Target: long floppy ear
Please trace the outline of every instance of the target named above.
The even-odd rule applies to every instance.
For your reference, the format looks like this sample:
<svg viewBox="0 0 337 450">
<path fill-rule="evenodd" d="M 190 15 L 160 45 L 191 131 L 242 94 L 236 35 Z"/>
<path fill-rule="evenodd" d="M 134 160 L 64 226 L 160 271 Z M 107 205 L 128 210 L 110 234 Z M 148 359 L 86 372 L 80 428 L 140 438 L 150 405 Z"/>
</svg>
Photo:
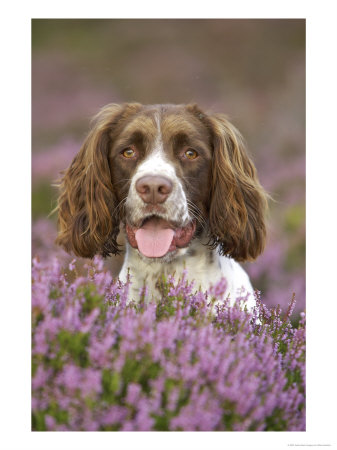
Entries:
<svg viewBox="0 0 337 450">
<path fill-rule="evenodd" d="M 117 204 L 117 200 L 114 190 L 108 162 L 108 156 L 111 145 L 111 134 L 117 124 L 131 112 L 139 109 L 140 104 L 128 104 L 124 105 L 110 104 L 102 109 L 93 120 L 93 125 L 82 147 L 64 174 L 60 184 L 60 193 L 58 201 L 58 224 L 59 232 L 56 243 L 62 246 L 68 252 L 72 251 L 78 256 L 91 258 L 98 253 L 104 256 L 118 253 L 119 249 L 116 241 L 119 230 L 120 217 L 114 214 Z"/>
<path fill-rule="evenodd" d="M 209 219 L 211 239 L 214 245 L 218 245 L 221 254 L 230 256 L 239 261 L 253 260 L 263 251 L 266 237 L 265 220 L 265 213 L 267 205 L 267 195 L 258 180 L 255 167 L 253 163 L 248 156 L 240 133 L 222 114 L 208 116 L 213 138 L 213 159 L 211 197 Z"/>
</svg>

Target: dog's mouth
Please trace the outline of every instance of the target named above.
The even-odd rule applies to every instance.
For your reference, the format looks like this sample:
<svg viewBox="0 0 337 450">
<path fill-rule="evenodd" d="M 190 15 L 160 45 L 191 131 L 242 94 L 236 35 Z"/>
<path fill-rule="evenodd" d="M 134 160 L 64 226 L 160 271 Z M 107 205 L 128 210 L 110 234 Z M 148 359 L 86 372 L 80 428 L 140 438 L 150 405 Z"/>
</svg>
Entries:
<svg viewBox="0 0 337 450">
<path fill-rule="evenodd" d="M 133 248 L 137 248 L 142 255 L 151 258 L 159 258 L 180 248 L 186 247 L 192 239 L 196 229 L 196 225 L 195 221 L 191 221 L 185 227 L 177 227 L 168 221 L 158 216 L 152 216 L 145 219 L 139 227 L 134 227 L 126 223 L 126 232 L 129 243 Z"/>
</svg>

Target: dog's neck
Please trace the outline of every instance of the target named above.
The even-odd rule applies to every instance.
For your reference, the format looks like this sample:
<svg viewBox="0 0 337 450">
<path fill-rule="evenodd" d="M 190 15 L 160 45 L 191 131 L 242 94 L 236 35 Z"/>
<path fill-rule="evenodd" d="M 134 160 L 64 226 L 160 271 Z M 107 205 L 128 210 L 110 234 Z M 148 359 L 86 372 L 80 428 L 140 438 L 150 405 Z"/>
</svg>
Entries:
<svg viewBox="0 0 337 450">
<path fill-rule="evenodd" d="M 220 256 L 217 249 L 211 249 L 207 244 L 207 239 L 199 238 L 195 238 L 188 247 L 180 250 L 178 256 L 170 261 L 166 260 L 151 260 L 147 258 L 141 257 L 137 249 L 132 248 L 126 241 L 126 253 L 124 262 L 119 276 L 121 280 L 125 282 L 129 273 L 131 277 L 131 286 L 129 295 L 129 299 L 138 302 L 145 286 L 148 292 L 147 299 L 158 301 L 161 296 L 158 286 L 158 282 L 162 279 L 163 274 L 167 280 L 169 275 L 173 275 L 176 283 L 181 278 L 185 269 L 187 270 L 187 281 L 194 281 L 194 290 L 209 291 L 210 287 L 213 286 L 223 278 L 227 280 L 227 288 L 222 299 L 229 297 L 231 305 L 238 296 L 249 294 L 246 304 L 251 309 L 255 304 L 254 292 L 247 274 L 240 265 L 230 257 Z M 221 303 L 221 300 L 215 303 Z"/>
<path fill-rule="evenodd" d="M 144 286 L 147 286 L 149 293 L 149 299 L 153 298 L 155 299 L 160 295 L 157 286 L 158 281 L 164 276 L 174 275 L 175 282 L 182 277 L 183 271 L 187 269 L 187 279 L 190 281 L 194 280 L 194 287 L 196 291 L 200 288 L 204 291 L 208 290 L 210 286 L 220 280 L 222 276 L 222 268 L 221 260 L 216 250 L 210 249 L 201 239 L 195 239 L 188 248 L 180 249 L 179 254 L 172 261 L 161 259 L 157 261 L 142 257 L 137 250 L 133 248 L 126 242 L 126 253 L 124 263 L 120 275 L 121 281 L 126 281 L 128 270 L 131 276 L 131 288 L 130 297 L 137 301 L 140 293 Z"/>
<path fill-rule="evenodd" d="M 219 261 L 215 252 L 207 247 L 200 241 L 195 239 L 187 249 L 181 249 L 180 254 L 170 261 L 166 261 L 161 259 L 157 261 L 141 257 L 138 251 L 131 247 L 127 242 L 125 260 L 119 277 L 125 282 L 128 269 L 131 276 L 132 288 L 131 297 L 136 300 L 139 296 L 139 293 L 145 284 L 148 288 L 150 295 L 156 297 L 159 293 L 156 286 L 163 274 L 166 278 L 170 275 L 174 275 L 176 282 L 182 275 L 185 268 L 187 271 L 187 278 L 190 280 L 195 280 L 195 288 L 208 289 L 209 285 L 209 275 L 210 271 L 219 279 L 221 276 L 221 270 Z"/>
</svg>

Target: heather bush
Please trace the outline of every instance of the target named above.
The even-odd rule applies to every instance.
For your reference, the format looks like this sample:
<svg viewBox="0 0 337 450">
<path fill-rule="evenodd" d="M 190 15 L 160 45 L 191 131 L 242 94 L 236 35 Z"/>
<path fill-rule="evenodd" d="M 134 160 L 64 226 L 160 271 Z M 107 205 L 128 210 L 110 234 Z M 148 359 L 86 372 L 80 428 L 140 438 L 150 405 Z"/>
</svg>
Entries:
<svg viewBox="0 0 337 450">
<path fill-rule="evenodd" d="M 288 310 L 283 314 L 280 307 L 268 309 L 256 293 L 257 306 L 252 312 L 242 309 L 242 298 L 238 298 L 232 307 L 222 299 L 226 282 L 222 279 L 208 294 L 196 290 L 192 283 L 187 282 L 186 273 L 179 281 L 173 278 L 163 279 L 159 286 L 162 299 L 157 303 L 151 301 L 145 285 L 142 291 L 140 304 L 129 301 L 128 294 L 131 278 L 125 284 L 114 280 L 97 257 L 92 263 L 87 265 L 87 276 L 78 276 L 75 260 L 65 268 L 55 259 L 53 263 L 42 263 L 37 258 L 33 260 L 32 307 L 32 430 L 73 430 L 122 431 L 139 430 L 206 431 L 305 430 L 305 316 L 303 312 L 297 329 L 292 326 L 290 319 L 294 306 L 294 297 L 289 303 Z"/>
</svg>

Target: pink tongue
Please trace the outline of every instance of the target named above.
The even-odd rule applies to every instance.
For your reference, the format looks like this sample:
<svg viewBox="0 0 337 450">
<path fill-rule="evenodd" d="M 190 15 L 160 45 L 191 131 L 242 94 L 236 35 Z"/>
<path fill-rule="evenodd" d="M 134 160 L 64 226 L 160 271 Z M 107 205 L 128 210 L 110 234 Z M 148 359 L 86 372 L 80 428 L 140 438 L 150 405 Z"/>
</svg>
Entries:
<svg viewBox="0 0 337 450">
<path fill-rule="evenodd" d="M 164 228 L 167 222 L 160 220 L 149 220 L 144 226 L 136 231 L 135 236 L 137 243 L 139 251 L 145 256 L 150 257 L 159 257 L 163 256 L 167 253 L 169 249 L 174 236 L 174 231 L 169 228 Z"/>
</svg>

